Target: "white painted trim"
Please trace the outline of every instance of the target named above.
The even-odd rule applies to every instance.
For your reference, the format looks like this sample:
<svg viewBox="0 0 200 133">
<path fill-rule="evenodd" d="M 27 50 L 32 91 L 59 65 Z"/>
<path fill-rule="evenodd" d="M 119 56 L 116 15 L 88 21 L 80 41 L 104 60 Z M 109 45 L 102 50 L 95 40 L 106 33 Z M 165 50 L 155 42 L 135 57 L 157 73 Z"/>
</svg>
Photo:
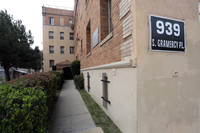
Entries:
<svg viewBox="0 0 200 133">
<path fill-rule="evenodd" d="M 101 69 L 105 69 L 120 68 L 127 68 L 134 67 L 132 65 L 132 61 L 130 60 L 126 60 L 128 61 L 121 61 L 108 64 L 98 66 L 82 69 L 81 70 L 81 71 L 94 70 Z"/>
<path fill-rule="evenodd" d="M 91 52 L 89 52 L 86 56 L 87 59 L 91 54 Z"/>
<path fill-rule="evenodd" d="M 112 39 L 113 33 L 112 32 L 108 34 L 106 38 L 105 38 L 100 42 L 100 46 L 101 46 L 107 42 L 111 37 Z"/>
</svg>

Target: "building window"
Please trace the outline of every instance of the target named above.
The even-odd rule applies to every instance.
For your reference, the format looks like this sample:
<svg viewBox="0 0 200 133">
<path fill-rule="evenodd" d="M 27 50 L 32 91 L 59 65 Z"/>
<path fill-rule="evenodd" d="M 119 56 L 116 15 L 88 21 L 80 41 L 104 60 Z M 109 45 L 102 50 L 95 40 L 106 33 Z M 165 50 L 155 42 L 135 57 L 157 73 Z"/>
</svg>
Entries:
<svg viewBox="0 0 200 133">
<path fill-rule="evenodd" d="M 88 91 L 89 93 L 91 88 L 90 85 L 90 75 L 88 71 L 87 73 L 87 83 Z"/>
<path fill-rule="evenodd" d="M 113 1 L 109 0 L 104 0 L 100 1 L 100 6 L 101 14 L 100 12 L 101 21 L 101 25 L 100 23 L 101 27 L 101 40 L 103 40 L 106 36 L 107 38 L 107 35 L 113 31 L 112 24 L 112 7 L 111 2 Z"/>
<path fill-rule="evenodd" d="M 49 19 L 49 23 L 50 25 L 54 25 L 54 18 L 50 17 Z"/>
<path fill-rule="evenodd" d="M 82 39 L 81 40 L 81 52 L 83 52 L 83 48 Z"/>
<path fill-rule="evenodd" d="M 74 40 L 74 33 L 70 33 L 70 40 Z"/>
<path fill-rule="evenodd" d="M 102 98 L 103 102 L 103 106 L 107 109 L 107 105 L 108 103 L 111 104 L 111 103 L 108 98 L 108 83 L 110 83 L 110 81 L 108 81 L 108 78 L 106 73 L 102 73 L 102 81 L 101 79 L 102 83 L 102 90 L 103 94 L 101 98 Z"/>
<path fill-rule="evenodd" d="M 109 33 L 112 32 L 112 9 L 111 0 L 108 0 L 108 12 L 109 26 Z"/>
<path fill-rule="evenodd" d="M 74 54 L 74 47 L 72 46 L 70 46 L 70 54 Z"/>
<path fill-rule="evenodd" d="M 69 24 L 72 25 L 73 23 L 72 19 L 69 19 Z"/>
<path fill-rule="evenodd" d="M 54 46 L 49 46 L 49 52 L 50 54 L 54 54 Z"/>
<path fill-rule="evenodd" d="M 54 60 L 49 60 L 49 66 L 52 67 L 54 66 Z"/>
<path fill-rule="evenodd" d="M 89 54 L 91 51 L 91 34 L 90 21 L 89 22 L 86 28 L 86 54 Z"/>
<path fill-rule="evenodd" d="M 86 8 L 87 8 L 89 0 L 85 0 L 85 2 Z"/>
<path fill-rule="evenodd" d="M 49 31 L 49 39 L 54 39 L 54 32 L 53 31 Z"/>
<path fill-rule="evenodd" d="M 199 22 L 200 20 L 200 0 L 199 1 Z"/>
<path fill-rule="evenodd" d="M 64 46 L 60 46 L 60 53 L 63 54 L 64 54 Z"/>
<path fill-rule="evenodd" d="M 64 32 L 60 32 L 60 40 L 64 40 Z"/>
<path fill-rule="evenodd" d="M 64 26 L 64 18 L 60 18 L 60 26 Z"/>
</svg>

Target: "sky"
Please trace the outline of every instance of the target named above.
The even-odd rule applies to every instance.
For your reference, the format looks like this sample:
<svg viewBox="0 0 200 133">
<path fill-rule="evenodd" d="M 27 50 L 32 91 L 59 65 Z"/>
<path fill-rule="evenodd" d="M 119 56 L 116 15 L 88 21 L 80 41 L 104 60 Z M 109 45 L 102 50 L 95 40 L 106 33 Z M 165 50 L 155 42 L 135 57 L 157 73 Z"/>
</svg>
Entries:
<svg viewBox="0 0 200 133">
<path fill-rule="evenodd" d="M 35 48 L 35 46 L 39 46 L 40 50 L 43 50 L 43 44 L 42 25 L 42 6 L 45 5 L 55 6 L 59 8 L 66 7 L 64 8 L 70 9 L 72 10 L 74 6 L 74 0 L 0 0 L 0 10 L 7 10 L 8 14 L 13 15 L 14 20 L 22 20 L 22 24 L 25 25 L 26 29 L 26 31 L 31 30 L 32 34 L 33 37 L 34 35 L 34 44 L 30 47 Z"/>
</svg>

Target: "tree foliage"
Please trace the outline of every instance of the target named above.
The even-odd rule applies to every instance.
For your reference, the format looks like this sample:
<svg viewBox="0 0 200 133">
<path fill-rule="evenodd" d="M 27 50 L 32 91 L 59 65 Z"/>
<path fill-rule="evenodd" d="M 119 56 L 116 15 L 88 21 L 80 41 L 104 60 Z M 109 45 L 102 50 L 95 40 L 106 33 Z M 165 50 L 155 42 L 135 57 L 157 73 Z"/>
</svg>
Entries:
<svg viewBox="0 0 200 133">
<path fill-rule="evenodd" d="M 34 63 L 33 63 L 35 60 L 40 61 L 35 58 L 39 58 L 42 59 L 39 56 L 40 53 L 38 48 L 34 48 L 36 49 L 34 50 L 30 47 L 33 42 L 33 37 L 30 30 L 27 33 L 24 25 L 23 25 L 21 20 L 13 20 L 13 17 L 6 12 L 8 11 L 0 11 L 0 60 L 2 67 L 4 67 L 6 78 L 6 80 L 10 80 L 9 73 L 10 66 L 11 67 L 17 67 L 30 68 L 33 66 L 35 67 Z M 33 69 L 38 69 L 39 67 L 35 68 Z M 35 63 L 38 64 L 40 63 Z"/>
<path fill-rule="evenodd" d="M 32 53 L 30 58 L 31 60 L 28 66 L 30 68 L 35 69 L 33 70 L 38 71 L 42 69 L 42 61 L 43 53 L 40 51 L 38 45 L 37 48 L 36 46 L 34 50 L 32 50 Z"/>
<path fill-rule="evenodd" d="M 73 76 L 80 75 L 80 61 L 78 60 L 74 60 L 71 64 L 71 66 L 70 66 Z"/>
</svg>

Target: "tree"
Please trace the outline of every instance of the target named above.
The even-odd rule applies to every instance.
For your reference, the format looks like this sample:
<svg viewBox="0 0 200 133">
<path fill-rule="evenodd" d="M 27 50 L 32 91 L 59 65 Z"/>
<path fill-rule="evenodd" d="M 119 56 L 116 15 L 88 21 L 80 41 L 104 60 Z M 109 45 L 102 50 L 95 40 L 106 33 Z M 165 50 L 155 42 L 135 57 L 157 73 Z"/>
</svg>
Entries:
<svg viewBox="0 0 200 133">
<path fill-rule="evenodd" d="M 13 67 L 22 67 L 27 68 L 29 63 L 30 63 L 30 57 L 31 57 L 30 53 L 32 53 L 32 49 L 30 47 L 31 44 L 33 44 L 33 38 L 31 32 L 32 31 L 26 32 L 25 26 L 23 25 L 21 20 L 13 20 L 13 17 L 6 12 L 8 11 L 0 11 L 0 60 L 1 64 L 5 71 L 6 79 L 8 81 L 10 80 L 9 71 L 10 68 Z"/>
<path fill-rule="evenodd" d="M 29 68 L 31 68 L 35 70 L 36 71 L 37 71 L 41 70 L 42 66 L 42 57 L 43 55 L 41 51 L 40 51 L 38 46 L 36 47 L 35 48 L 32 52 L 31 57 L 30 56 L 31 61 L 29 65 Z"/>
<path fill-rule="evenodd" d="M 80 61 L 78 60 L 74 60 L 71 64 L 70 68 L 74 77 L 77 75 L 80 75 Z"/>
</svg>

